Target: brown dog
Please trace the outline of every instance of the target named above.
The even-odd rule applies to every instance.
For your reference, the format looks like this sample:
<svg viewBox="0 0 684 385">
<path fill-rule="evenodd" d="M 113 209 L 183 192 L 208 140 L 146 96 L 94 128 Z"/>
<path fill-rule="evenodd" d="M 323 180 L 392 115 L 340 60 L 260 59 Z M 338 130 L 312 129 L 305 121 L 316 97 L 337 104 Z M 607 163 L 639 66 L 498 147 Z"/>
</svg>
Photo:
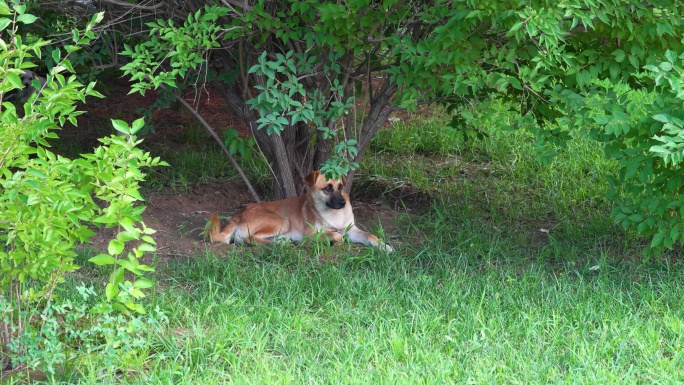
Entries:
<svg viewBox="0 0 684 385">
<path fill-rule="evenodd" d="M 314 171 L 304 179 L 309 191 L 301 196 L 275 201 L 249 204 L 246 208 L 235 214 L 221 232 L 218 214 L 211 215 L 211 228 L 210 237 L 213 242 L 224 242 L 229 244 L 232 240 L 239 244 L 252 243 L 270 244 L 273 240 L 281 238 L 300 241 L 305 237 L 320 231 L 332 242 L 339 242 L 346 234 L 351 242 L 360 243 L 392 252 L 392 247 L 378 241 L 377 237 L 360 229 L 355 226 L 354 217 L 347 193 L 343 190 L 346 180 L 327 180 L 324 174 Z"/>
</svg>

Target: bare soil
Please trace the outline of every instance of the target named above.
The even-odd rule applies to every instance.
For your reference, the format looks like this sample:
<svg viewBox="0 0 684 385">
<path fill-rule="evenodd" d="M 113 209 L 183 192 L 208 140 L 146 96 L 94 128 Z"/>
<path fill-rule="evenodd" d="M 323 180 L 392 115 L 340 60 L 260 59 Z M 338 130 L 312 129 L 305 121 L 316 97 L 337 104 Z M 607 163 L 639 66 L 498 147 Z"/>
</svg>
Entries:
<svg viewBox="0 0 684 385">
<path fill-rule="evenodd" d="M 197 256 L 208 252 L 218 252 L 234 246 L 208 243 L 203 233 L 210 213 L 217 212 L 224 216 L 230 216 L 253 199 L 242 182 L 232 181 L 223 183 L 196 184 L 183 191 L 168 190 L 164 191 L 151 191 L 144 194 L 147 206 L 143 218 L 146 224 L 158 232 L 154 235 L 159 256 Z M 107 99 L 89 99 L 86 105 L 80 107 L 87 112 L 79 120 L 79 127 L 67 127 L 60 134 L 61 139 L 77 142 L 81 148 L 91 148 L 97 145 L 97 138 L 107 134 L 88 128 L 92 126 L 102 126 L 102 120 L 121 119 L 129 122 L 141 116 L 137 109 L 149 107 L 157 97 L 156 92 L 149 92 L 144 96 L 137 94 L 127 95 L 129 88 L 125 80 L 117 79 L 108 84 Z M 412 214 L 413 210 L 396 203 L 399 196 L 395 193 L 384 196 L 380 191 L 364 189 L 364 196 L 355 195 L 353 203 L 357 223 L 366 229 L 381 226 L 393 245 L 399 246 L 395 234 L 399 232 L 398 221 L 403 214 Z M 218 92 L 210 88 L 198 93 L 187 93 L 186 100 L 195 106 L 212 126 L 219 127 L 230 126 L 237 129 L 244 136 L 249 135 L 249 131 L 239 118 L 233 115 Z M 159 142 L 174 146 L 184 146 L 184 130 L 195 118 L 183 108 L 155 110 L 152 121 L 156 133 L 144 136 L 146 142 Z M 91 241 L 96 249 L 105 250 L 110 239 L 116 234 L 114 229 L 100 229 Z M 426 202 L 416 201 L 417 206 L 423 206 Z"/>
</svg>

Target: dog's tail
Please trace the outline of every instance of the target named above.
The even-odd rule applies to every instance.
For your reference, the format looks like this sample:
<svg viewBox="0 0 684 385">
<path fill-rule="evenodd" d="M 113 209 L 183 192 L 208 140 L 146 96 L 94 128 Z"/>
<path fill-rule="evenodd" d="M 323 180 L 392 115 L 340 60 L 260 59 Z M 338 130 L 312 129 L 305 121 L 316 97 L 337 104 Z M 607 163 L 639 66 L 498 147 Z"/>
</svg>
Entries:
<svg viewBox="0 0 684 385">
<path fill-rule="evenodd" d="M 223 241 L 223 234 L 221 233 L 221 229 L 220 220 L 218 214 L 214 212 L 211 216 L 209 220 L 210 222 L 209 227 L 209 231 L 210 241 L 215 242 L 219 242 Z"/>
</svg>

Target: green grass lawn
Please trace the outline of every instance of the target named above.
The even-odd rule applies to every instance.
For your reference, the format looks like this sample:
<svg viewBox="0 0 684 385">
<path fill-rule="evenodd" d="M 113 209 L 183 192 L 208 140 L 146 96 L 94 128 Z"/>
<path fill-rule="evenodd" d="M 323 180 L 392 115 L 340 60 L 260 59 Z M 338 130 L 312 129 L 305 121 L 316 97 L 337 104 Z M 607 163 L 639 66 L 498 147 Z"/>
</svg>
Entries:
<svg viewBox="0 0 684 385">
<path fill-rule="evenodd" d="M 241 249 L 222 256 L 211 255 L 172 261 L 159 269 L 160 294 L 150 306 L 159 306 L 171 320 L 167 328 L 152 336 L 152 350 L 132 360 L 130 371 L 112 378 L 95 378 L 84 383 L 196 384 L 251 383 L 483 383 L 676 383 L 684 381 L 684 293 L 682 282 L 683 264 L 634 267 L 626 264 L 610 265 L 598 254 L 587 254 L 585 263 L 550 264 L 538 260 L 507 256 L 508 242 L 490 237 L 477 246 L 445 248 L 427 245 L 416 252 L 393 255 L 375 254 L 373 250 L 340 247 L 338 262 L 319 264 L 308 247 L 280 246 L 275 248 Z"/>
<path fill-rule="evenodd" d="M 390 255 L 348 244 L 321 248 L 316 245 L 237 248 L 220 255 L 201 253 L 192 257 L 157 261 L 157 294 L 146 307 L 159 307 L 168 317 L 168 325 L 149 334 L 149 347 L 125 359 L 126 369 L 100 377 L 87 363 L 56 378 L 55 382 L 98 384 L 204 384 L 247 383 L 372 384 L 467 383 L 479 384 L 588 383 L 684 383 L 684 265 L 677 254 L 641 263 L 641 240 L 613 225 L 609 216 L 610 206 L 603 197 L 607 187 L 604 178 L 616 165 L 604 160 L 600 146 L 579 139 L 550 163 L 540 163 L 533 157 L 534 140 L 518 132 L 467 145 L 440 129 L 445 121 L 435 119 L 398 125 L 392 130 L 383 131 L 376 137 L 359 173 L 359 187 L 373 183 L 386 188 L 401 185 L 430 194 L 435 200 L 419 216 L 403 217 L 399 232 L 391 236 L 398 250 Z M 106 273 L 88 266 L 69 280 L 95 283 Z M 61 288 L 63 298 L 77 298 L 70 284 Z M 414 130 L 422 130 L 421 141 L 410 135 Z"/>
</svg>

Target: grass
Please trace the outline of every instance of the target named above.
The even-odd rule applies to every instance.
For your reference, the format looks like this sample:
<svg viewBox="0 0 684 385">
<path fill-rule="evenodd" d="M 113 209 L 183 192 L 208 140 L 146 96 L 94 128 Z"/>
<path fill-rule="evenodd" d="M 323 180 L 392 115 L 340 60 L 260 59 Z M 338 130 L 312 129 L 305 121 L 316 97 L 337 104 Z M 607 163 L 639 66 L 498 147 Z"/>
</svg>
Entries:
<svg viewBox="0 0 684 385">
<path fill-rule="evenodd" d="M 536 154 L 536 140 L 524 131 L 495 135 L 485 140 L 464 144 L 455 139 L 452 132 L 438 129 L 446 125 L 446 120 L 434 118 L 426 121 L 411 121 L 380 132 L 372 141 L 372 151 L 363 160 L 361 178 L 377 180 L 391 186 L 401 185 L 432 192 L 435 197 L 443 200 L 444 209 L 451 216 L 481 223 L 502 233 L 508 239 L 517 239 L 519 244 L 528 244 L 542 229 L 558 240 L 569 238 L 574 244 L 588 237 L 594 242 L 597 234 L 607 239 L 624 240 L 623 232 L 614 226 L 609 216 L 611 206 L 604 197 L 608 187 L 605 176 L 617 170 L 616 164 L 604 158 L 602 149 L 598 143 L 580 139 L 574 140 L 551 161 L 540 162 Z M 435 139 L 433 144 L 416 146 L 418 137 Z M 427 153 L 421 148 L 429 148 L 435 153 Z"/>
<path fill-rule="evenodd" d="M 148 309 L 158 307 L 170 318 L 167 326 L 150 332 L 149 348 L 127 358 L 126 369 L 98 377 L 98 366 L 67 373 L 56 382 L 98 384 L 343 383 L 347 384 L 538 383 L 681 383 L 684 379 L 684 264 L 677 257 L 638 263 L 639 244 L 611 223 L 604 176 L 616 167 L 603 159 L 598 145 L 577 139 L 551 163 L 539 163 L 532 154 L 536 143 L 520 132 L 465 144 L 442 129 L 444 122 L 438 118 L 426 121 L 405 123 L 379 133 L 361 167 L 359 186 L 378 185 L 386 189 L 401 188 L 424 192 L 436 199 L 418 215 L 404 216 L 393 239 L 399 252 L 390 255 L 351 245 L 324 247 L 314 244 L 230 249 L 219 256 L 206 252 L 192 257 L 156 261 L 157 296 L 149 300 Z M 73 287 L 79 282 L 97 285 L 108 273 L 90 266 L 69 277 L 70 285 L 62 286 L 59 296 L 77 301 Z M 217 179 L 231 176 L 201 171 L 211 153 L 202 150 L 203 159 L 190 166 L 194 173 Z M 166 174 L 176 181 L 190 161 Z"/>
<path fill-rule="evenodd" d="M 159 384 L 283 383 L 549 383 L 674 383 L 684 381 L 684 292 L 681 281 L 684 265 L 653 265 L 636 268 L 608 264 L 599 253 L 586 256 L 588 264 L 568 263 L 553 265 L 506 256 L 509 244 L 503 239 L 489 238 L 467 247 L 444 250 L 438 245 L 396 255 L 378 255 L 371 250 L 340 247 L 338 262 L 320 264 L 311 254 L 311 248 L 286 245 L 273 248 L 237 249 L 223 256 L 210 255 L 168 262 L 157 275 L 164 289 L 150 305 L 162 308 L 170 319 L 169 327 L 153 336 L 153 351 L 145 356 L 143 368 L 108 379 L 97 378 L 85 383 Z M 456 237 L 476 237 L 468 228 Z"/>
</svg>

